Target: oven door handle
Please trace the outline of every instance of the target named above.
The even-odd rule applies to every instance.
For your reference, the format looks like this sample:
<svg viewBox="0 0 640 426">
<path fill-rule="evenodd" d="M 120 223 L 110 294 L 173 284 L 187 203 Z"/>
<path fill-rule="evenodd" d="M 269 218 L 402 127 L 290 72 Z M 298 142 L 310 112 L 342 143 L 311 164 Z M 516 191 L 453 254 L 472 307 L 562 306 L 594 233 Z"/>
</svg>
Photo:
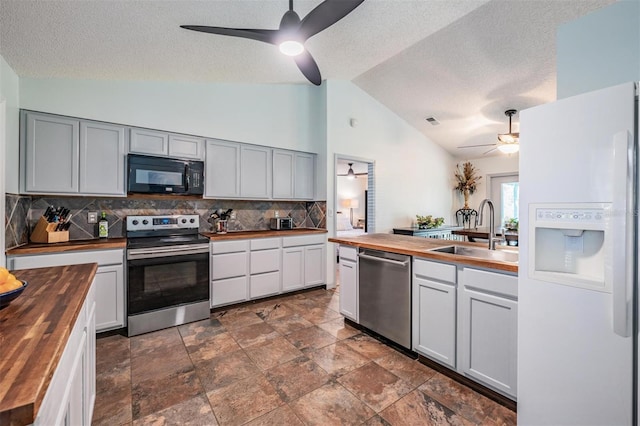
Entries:
<svg viewBox="0 0 640 426">
<path fill-rule="evenodd" d="M 209 244 L 205 244 L 203 245 L 180 245 L 164 247 L 147 248 L 137 249 L 131 249 L 127 250 L 127 259 L 130 260 L 164 257 L 209 253 Z"/>
</svg>

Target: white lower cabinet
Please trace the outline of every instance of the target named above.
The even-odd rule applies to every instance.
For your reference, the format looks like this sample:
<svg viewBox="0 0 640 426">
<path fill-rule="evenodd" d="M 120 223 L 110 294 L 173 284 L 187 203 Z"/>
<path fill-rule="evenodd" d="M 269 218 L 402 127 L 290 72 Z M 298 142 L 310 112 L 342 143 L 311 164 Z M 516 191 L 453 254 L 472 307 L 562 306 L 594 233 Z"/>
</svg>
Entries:
<svg viewBox="0 0 640 426">
<path fill-rule="evenodd" d="M 340 286 L 339 301 L 340 313 L 346 317 L 358 323 L 358 265 L 357 261 L 358 249 L 355 247 L 341 245 L 339 249 L 339 278 Z"/>
<path fill-rule="evenodd" d="M 459 300 L 460 310 L 459 320 L 460 324 L 459 350 L 460 368 L 464 374 L 509 396 L 516 398 L 517 375 L 517 276 L 491 272 L 472 268 L 462 268 L 460 275 L 460 285 L 462 289 Z"/>
<path fill-rule="evenodd" d="M 210 307 L 215 307 L 244 301 L 248 300 L 249 296 L 248 280 L 249 278 L 249 240 L 242 240 L 238 241 L 233 241 L 211 242 L 211 251 L 210 274 L 211 278 L 210 297 Z"/>
<path fill-rule="evenodd" d="M 96 331 L 100 332 L 125 327 L 125 296 L 124 291 L 125 287 L 124 278 L 124 251 L 120 249 L 111 249 L 109 250 L 97 250 L 35 255 L 14 256 L 8 258 L 8 263 L 11 269 L 22 269 L 48 267 L 90 263 L 97 263 L 98 267 L 95 278 L 96 306 L 95 312 L 96 322 Z"/>
<path fill-rule="evenodd" d="M 84 303 L 71 330 L 70 335 L 39 409 L 34 425 L 39 426 L 62 426 L 75 425 L 90 426 L 91 422 L 95 400 L 96 379 L 95 362 L 96 337 L 95 332 L 95 281 L 88 293 Z"/>
<path fill-rule="evenodd" d="M 413 260 L 413 346 L 415 351 L 427 357 L 431 358 L 452 368 L 456 369 L 456 269 L 455 265 L 417 259 Z"/>
<path fill-rule="evenodd" d="M 283 238 L 282 291 L 288 291 L 296 290 L 302 288 L 326 283 L 326 234 L 318 234 L 312 235 L 285 237 Z"/>
<path fill-rule="evenodd" d="M 305 252 L 304 247 L 289 247 L 282 250 L 283 263 L 282 272 L 282 288 L 283 292 L 296 290 L 304 288 L 304 258 Z"/>
<path fill-rule="evenodd" d="M 251 299 L 273 295 L 280 293 L 281 289 L 280 278 L 280 270 L 281 238 L 266 238 L 258 240 L 251 240 L 251 248 L 250 269 L 251 273 L 250 280 L 250 297 Z"/>
</svg>

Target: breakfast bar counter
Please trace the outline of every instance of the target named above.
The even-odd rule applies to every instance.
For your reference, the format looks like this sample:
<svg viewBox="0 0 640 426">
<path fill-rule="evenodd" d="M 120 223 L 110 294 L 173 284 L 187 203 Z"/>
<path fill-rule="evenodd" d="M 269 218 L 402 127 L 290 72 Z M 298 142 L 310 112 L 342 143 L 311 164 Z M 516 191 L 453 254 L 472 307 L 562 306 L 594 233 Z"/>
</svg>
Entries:
<svg viewBox="0 0 640 426">
<path fill-rule="evenodd" d="M 74 327 L 77 321 L 83 320 L 83 305 L 93 282 L 97 267 L 96 263 L 77 265 L 12 271 L 17 278 L 28 283 L 22 294 L 0 311 L 0 414 L 0 425 L 26 425 L 34 422 Z"/>
</svg>

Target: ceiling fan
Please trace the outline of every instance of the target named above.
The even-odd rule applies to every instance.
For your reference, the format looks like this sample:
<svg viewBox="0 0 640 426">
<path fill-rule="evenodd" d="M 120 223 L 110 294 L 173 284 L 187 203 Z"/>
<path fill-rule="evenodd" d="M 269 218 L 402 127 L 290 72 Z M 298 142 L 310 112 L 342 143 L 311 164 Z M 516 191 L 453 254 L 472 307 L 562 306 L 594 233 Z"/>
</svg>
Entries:
<svg viewBox="0 0 640 426">
<path fill-rule="evenodd" d="M 293 0 L 289 0 L 289 10 L 282 16 L 278 30 L 262 29 L 247 29 L 189 25 L 180 25 L 185 29 L 214 34 L 246 38 L 271 44 L 278 45 L 282 53 L 293 57 L 299 69 L 308 80 L 315 85 L 320 85 L 322 80 L 318 66 L 309 52 L 305 50 L 304 44 L 308 39 L 337 22 L 359 6 L 365 0 L 325 0 L 316 7 L 301 20 L 299 16 L 293 9 Z"/>
<path fill-rule="evenodd" d="M 505 110 L 505 115 L 509 117 L 509 133 L 499 134 L 496 143 L 490 144 L 486 144 L 463 146 L 457 148 L 473 148 L 485 146 L 493 146 L 495 147 L 483 153 L 483 155 L 487 154 L 497 149 L 502 153 L 511 154 L 519 151 L 519 132 L 512 132 L 512 116 L 516 114 L 518 110 L 512 109 Z"/>
<path fill-rule="evenodd" d="M 357 176 L 366 175 L 369 173 L 355 173 L 352 167 L 354 163 L 348 163 L 349 167 L 349 168 L 346 174 L 337 174 L 337 176 L 345 176 L 349 179 L 355 179 Z"/>
</svg>

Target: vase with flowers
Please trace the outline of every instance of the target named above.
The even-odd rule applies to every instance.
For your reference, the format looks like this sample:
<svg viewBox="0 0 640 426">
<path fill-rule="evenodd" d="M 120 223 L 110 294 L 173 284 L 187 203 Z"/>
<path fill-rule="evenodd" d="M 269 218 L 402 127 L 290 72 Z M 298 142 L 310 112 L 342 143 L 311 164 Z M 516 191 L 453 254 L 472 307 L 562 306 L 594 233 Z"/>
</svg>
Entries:
<svg viewBox="0 0 640 426">
<path fill-rule="evenodd" d="M 476 191 L 478 183 L 482 177 L 477 175 L 477 169 L 473 166 L 471 162 L 467 161 L 461 165 L 457 164 L 454 175 L 456 179 L 456 185 L 454 188 L 464 195 L 464 209 L 469 209 L 468 200 L 469 202 L 469 195 L 472 195 Z"/>
</svg>

